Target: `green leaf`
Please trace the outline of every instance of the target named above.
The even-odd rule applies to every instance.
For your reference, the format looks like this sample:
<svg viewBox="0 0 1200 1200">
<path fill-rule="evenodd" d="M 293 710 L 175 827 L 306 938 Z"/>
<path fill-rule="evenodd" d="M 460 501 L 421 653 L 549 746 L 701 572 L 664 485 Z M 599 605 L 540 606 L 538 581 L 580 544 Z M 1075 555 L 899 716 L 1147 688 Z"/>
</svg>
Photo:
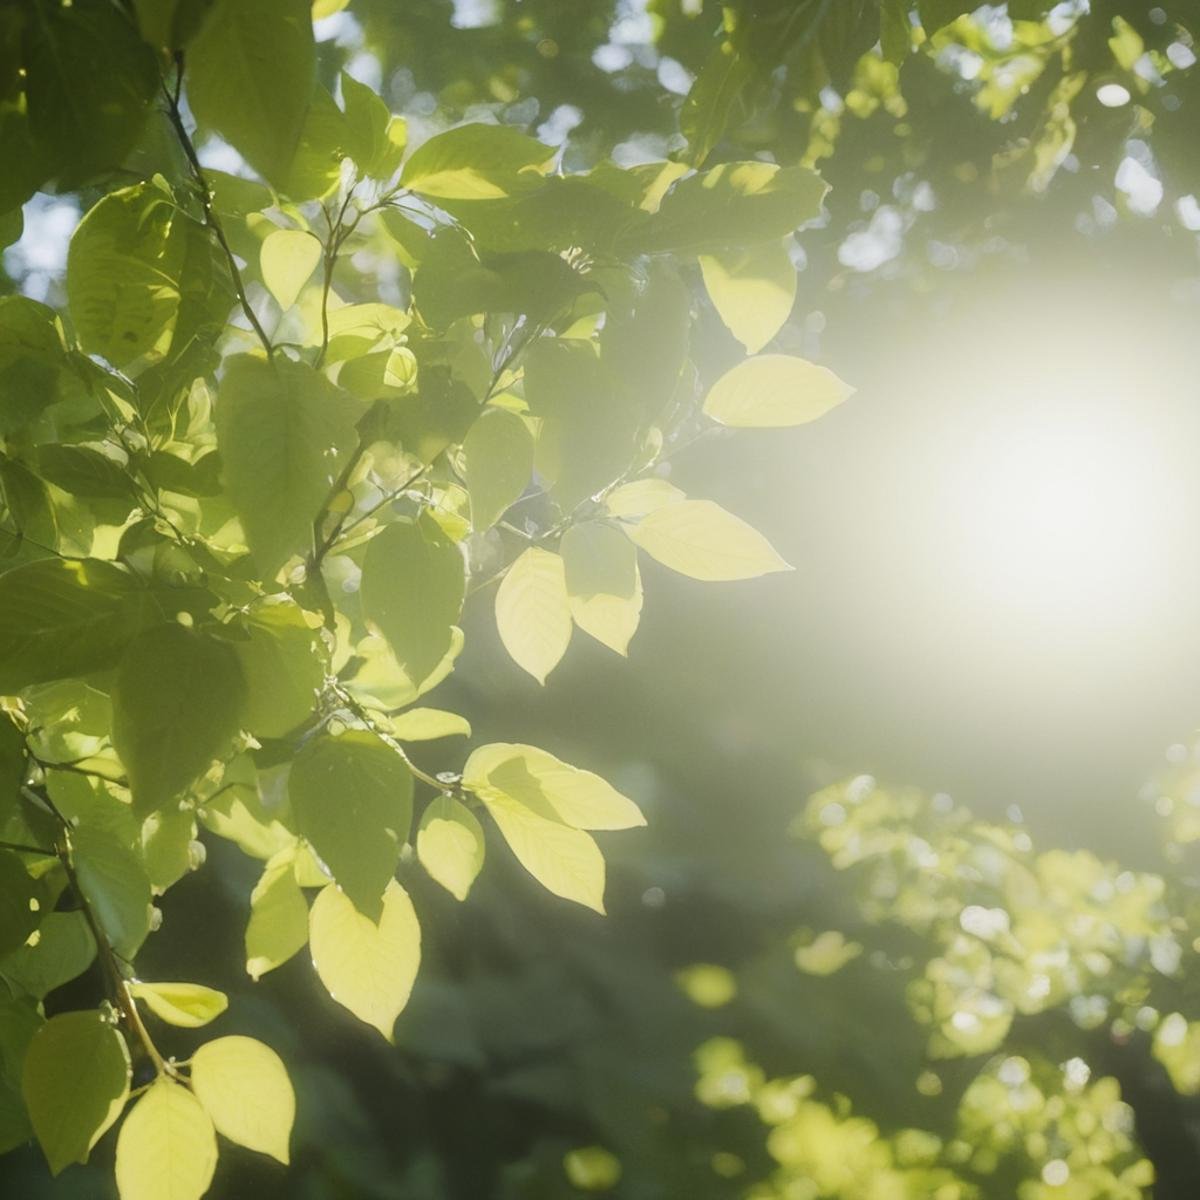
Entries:
<svg viewBox="0 0 1200 1200">
<path fill-rule="evenodd" d="M 450 200 L 481 200 L 512 196 L 538 188 L 555 155 L 555 150 L 507 126 L 478 124 L 468 124 L 435 136 L 423 144 L 408 160 L 401 177 L 404 186 L 423 195 Z"/>
<path fill-rule="evenodd" d="M 91 499 L 120 499 L 133 501 L 134 492 L 133 485 L 124 467 L 113 458 L 89 447 L 56 443 L 50 443 L 37 448 L 36 471 L 43 479 L 69 493 Z"/>
<path fill-rule="evenodd" d="M 746 428 L 765 428 L 801 425 L 819 418 L 853 394 L 853 390 L 828 369 L 799 358 L 773 354 L 747 359 L 724 374 L 711 389 L 702 409 L 710 418 L 726 426 Z"/>
<path fill-rule="evenodd" d="M 525 421 L 515 414 L 498 408 L 488 408 L 472 426 L 463 444 L 467 488 L 470 496 L 472 527 L 478 533 L 492 527 L 509 506 L 519 498 L 530 482 L 533 467 L 534 439 Z"/>
<path fill-rule="evenodd" d="M 10 694 L 34 683 L 84 674 L 113 665 L 143 622 L 139 606 L 134 602 L 140 589 L 137 580 L 114 564 L 93 559 L 72 560 L 46 559 L 25 564 L 0 574 L 0 694 Z"/>
<path fill-rule="evenodd" d="M 483 864 L 485 849 L 483 830 L 473 813 L 459 801 L 445 794 L 432 801 L 422 815 L 416 841 L 417 858 L 431 877 L 460 901 L 464 901 Z"/>
<path fill-rule="evenodd" d="M 218 1152 L 212 1121 L 199 1102 L 186 1087 L 163 1075 L 156 1078 L 134 1106 L 121 1127 L 116 1147 L 116 1178 L 121 1200 L 198 1200 L 207 1191 L 215 1170 Z"/>
<path fill-rule="evenodd" d="M 389 732 L 399 741 L 426 741 L 452 736 L 471 736 L 471 726 L 465 718 L 456 713 L 430 708 L 414 708 L 389 718 L 387 724 Z"/>
<path fill-rule="evenodd" d="M 971 12 L 978 6 L 974 0 L 918 0 L 917 7 L 922 26 L 927 35 L 932 35 L 961 16 Z"/>
<path fill-rule="evenodd" d="M 224 136 L 255 170 L 277 187 L 283 184 L 301 138 L 315 78 L 316 59 L 309 0 L 256 0 L 252 5 L 239 0 L 217 0 L 187 54 L 189 104 L 200 122 Z"/>
<path fill-rule="evenodd" d="M 136 809 L 144 814 L 163 807 L 181 795 L 226 749 L 241 726 L 245 686 L 237 659 L 229 645 L 172 623 L 153 628 L 132 641 L 119 663 L 113 695 L 113 744 L 126 767 Z"/>
<path fill-rule="evenodd" d="M 500 638 L 513 660 L 542 684 L 566 652 L 571 637 L 572 619 L 562 558 L 557 554 L 535 547 L 529 547 L 516 560 L 505 575 L 497 591 L 495 603 L 495 615 Z"/>
<path fill-rule="evenodd" d="M 246 697 L 243 721 L 246 728 L 258 738 L 282 738 L 312 716 L 326 674 L 327 656 L 316 630 L 311 629 L 300 607 L 290 602 L 259 606 L 245 617 L 242 627 L 248 635 L 246 640 L 233 643 L 246 684 Z"/>
<path fill-rule="evenodd" d="M 387 181 L 399 167 L 406 146 L 407 128 L 403 118 L 392 116 L 383 100 L 370 88 L 343 71 L 341 79 L 349 153 L 362 174 L 369 178 Z"/>
<path fill-rule="evenodd" d="M 119 369 L 142 359 L 149 362 L 164 358 L 170 346 L 181 301 L 180 279 L 186 255 L 182 216 L 164 189 L 152 181 L 110 193 L 89 210 L 71 237 L 67 263 L 67 298 L 71 317 L 82 350 L 100 355 Z"/>
<path fill-rule="evenodd" d="M 20 429 L 60 397 L 60 383 L 68 377 L 63 373 L 68 363 L 61 323 L 52 309 L 26 297 L 13 295 L 0 298 L 0 430 L 6 433 Z"/>
<path fill-rule="evenodd" d="M 773 164 L 752 161 L 726 163 L 678 181 L 666 195 L 657 213 L 644 225 L 627 234 L 627 248 L 647 252 L 673 252 L 679 254 L 711 254 L 779 239 L 819 216 L 828 187 L 819 174 L 803 166 L 782 168 Z"/>
<path fill-rule="evenodd" d="M 260 268 L 264 283 L 282 309 L 287 310 L 294 305 L 301 291 L 322 258 L 323 249 L 318 237 L 306 231 L 295 229 L 276 229 L 263 240 L 260 250 Z"/>
<path fill-rule="evenodd" d="M 688 141 L 691 166 L 701 167 L 721 139 L 729 123 L 736 103 L 755 78 L 756 70 L 753 60 L 740 52 L 729 40 L 723 40 L 712 51 L 692 85 L 680 111 L 680 131 Z"/>
<path fill-rule="evenodd" d="M 192 869 L 192 843 L 196 834 L 196 823 L 191 809 L 168 808 L 150 813 L 143 821 L 141 831 L 141 854 L 154 894 L 162 894 Z"/>
<path fill-rule="evenodd" d="M 535 459 L 538 472 L 548 482 L 555 501 L 565 513 L 609 486 L 629 467 L 635 453 L 638 432 L 644 417 L 642 401 L 663 403 L 663 395 L 641 397 L 625 388 L 617 391 L 618 381 L 588 343 L 574 339 L 539 339 L 525 356 L 525 395 L 532 413 L 541 420 Z"/>
<path fill-rule="evenodd" d="M 37 925 L 39 917 L 35 904 L 39 899 L 39 888 L 18 855 L 8 850 L 0 850 L 0 954 L 7 954 L 22 947 Z"/>
<path fill-rule="evenodd" d="M 159 81 L 153 54 L 140 38 L 136 28 L 120 9 L 102 0 L 76 0 L 72 5 L 38 3 L 26 6 L 33 16 L 25 40 L 23 68 L 29 129 L 65 192 L 100 172 L 118 169 L 137 140 Z M 97 54 L 102 47 L 104 70 L 96 70 Z"/>
<path fill-rule="evenodd" d="M 651 477 L 622 485 L 607 494 L 604 502 L 606 511 L 613 517 L 628 519 L 638 519 L 668 504 L 675 503 L 686 499 L 686 494 L 663 479 Z"/>
<path fill-rule="evenodd" d="M 208 1113 L 217 1131 L 235 1143 L 271 1156 L 284 1164 L 289 1163 L 289 1141 L 295 1114 L 295 1096 L 286 1068 L 277 1054 L 262 1042 L 243 1036 L 230 1036 L 214 1040 L 200 1047 L 192 1058 L 191 1082 L 197 1098 Z"/>
<path fill-rule="evenodd" d="M 585 830 L 621 830 L 645 825 L 645 819 L 635 804 L 594 773 L 574 767 L 535 747 L 520 744 L 496 743 L 480 747 L 471 754 L 463 770 L 463 785 L 487 802 L 499 798 L 521 805 L 536 816 Z"/>
<path fill-rule="evenodd" d="M 33 1127 L 54 1176 L 73 1163 L 86 1161 L 90 1150 L 116 1120 L 128 1097 L 131 1072 L 129 1055 L 123 1037 L 98 1011 L 68 1013 L 50 1018 L 34 1035 L 26 1053 L 22 1074 L 22 1093 Z"/>
<path fill-rule="evenodd" d="M 96 955 L 95 943 L 83 912 L 48 912 L 29 942 L 0 959 L 0 975 L 32 996 L 41 999 L 51 992 L 81 975 L 91 965 Z"/>
<path fill-rule="evenodd" d="M 544 887 L 554 895 L 579 903 L 601 914 L 605 912 L 603 898 L 605 879 L 604 861 L 593 838 L 587 833 L 539 815 L 501 791 L 491 790 L 481 798 L 519 863 Z"/>
<path fill-rule="evenodd" d="M 911 7 L 909 0 L 882 0 L 880 11 L 881 28 L 880 33 L 881 49 L 885 60 L 898 65 L 902 64 L 910 52 L 912 44 L 912 29 L 909 19 Z"/>
<path fill-rule="evenodd" d="M 650 264 L 629 305 L 612 304 L 606 316 L 600 339 L 601 360 L 635 408 L 649 419 L 655 419 L 672 399 L 687 357 L 692 319 L 691 293 L 672 268 L 660 262 Z"/>
<path fill-rule="evenodd" d="M 208 1024 L 228 1008 L 228 999 L 224 993 L 198 984 L 178 982 L 164 982 L 156 983 L 134 982 L 129 989 L 132 995 L 143 1001 L 152 1012 L 167 1024 L 187 1028 L 197 1028 Z"/>
<path fill-rule="evenodd" d="M 796 271 L 787 252 L 786 243 L 769 243 L 740 251 L 726 251 L 716 255 L 703 255 L 699 260 L 706 289 L 722 320 L 750 354 L 756 354 L 776 335 L 789 317 L 795 300 L 797 281 Z"/>
<path fill-rule="evenodd" d="M 251 913 L 245 936 L 247 973 L 256 981 L 264 974 L 290 960 L 308 941 L 308 907 L 293 871 L 294 852 L 288 849 L 268 864 L 251 895 Z"/>
<path fill-rule="evenodd" d="M 288 557 L 311 550 L 313 523 L 343 462 L 356 441 L 350 402 L 310 366 L 276 356 L 272 362 L 243 354 L 227 361 L 217 401 L 217 431 L 228 493 L 241 519 L 251 550 L 265 578 L 273 576 Z"/>
<path fill-rule="evenodd" d="M 368 545 L 363 564 L 361 594 L 364 617 L 376 626 L 387 640 L 398 663 L 413 681 L 425 679 L 445 656 L 451 644 L 452 629 L 460 614 L 465 593 L 465 566 L 461 550 L 430 517 L 417 520 L 403 519 L 391 523 Z"/>
<path fill-rule="evenodd" d="M 313 88 L 296 150 L 280 188 L 283 193 L 295 200 L 319 199 L 328 195 L 338 183 L 341 175 L 341 164 L 347 153 L 349 137 L 344 114 L 326 88 L 318 82 Z M 267 207 L 262 203 L 255 208 Z"/>
<path fill-rule="evenodd" d="M 692 578 L 708 581 L 742 580 L 791 569 L 758 532 L 713 502 L 700 500 L 685 500 L 656 509 L 627 533 L 634 542 L 663 565 Z"/>
<path fill-rule="evenodd" d="M 412 821 L 412 774 L 399 754 L 371 732 L 351 731 L 337 737 L 323 736 L 305 744 L 291 767 L 288 789 L 297 829 L 307 840 L 359 911 L 376 922 L 382 910 L 382 897 L 395 872 L 402 844 L 406 842 Z"/>
<path fill-rule="evenodd" d="M 643 595 L 635 548 L 620 530 L 605 522 L 593 521 L 572 526 L 564 533 L 560 546 L 571 615 L 580 628 L 619 654 L 624 655 L 640 621 Z"/>
<path fill-rule="evenodd" d="M 149 932 L 151 923 L 151 891 L 149 879 L 138 857 L 112 834 L 86 825 L 79 825 L 72 834 L 72 857 L 79 884 L 109 942 L 124 958 L 132 960 Z"/>
<path fill-rule="evenodd" d="M 310 913 L 310 943 L 315 970 L 332 998 L 392 1042 L 394 1023 L 408 1001 L 420 962 L 420 927 L 410 899 L 398 883 L 392 881 L 385 892 L 382 915 L 378 923 L 362 915 L 336 885 L 329 885 L 317 896 Z"/>
</svg>

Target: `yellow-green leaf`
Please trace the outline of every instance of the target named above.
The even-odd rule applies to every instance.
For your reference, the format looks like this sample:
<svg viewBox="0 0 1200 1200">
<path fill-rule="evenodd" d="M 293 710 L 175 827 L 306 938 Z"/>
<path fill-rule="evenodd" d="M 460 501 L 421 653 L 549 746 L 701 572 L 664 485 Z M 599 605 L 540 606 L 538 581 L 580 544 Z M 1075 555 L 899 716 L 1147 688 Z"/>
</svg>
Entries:
<svg viewBox="0 0 1200 1200">
<path fill-rule="evenodd" d="M 424 195 L 447 199 L 479 200 L 499 198 L 537 189 L 555 156 L 555 150 L 508 126 L 479 124 L 467 124 L 437 135 L 425 142 L 406 163 L 400 180 L 405 186 Z"/>
<path fill-rule="evenodd" d="M 181 1027 L 194 1028 L 206 1025 L 226 1010 L 229 1001 L 224 993 L 201 985 L 182 982 L 167 982 L 151 983 L 140 982 L 130 985 L 130 991 L 138 999 L 142 1000 L 153 1013 L 166 1023 Z"/>
<path fill-rule="evenodd" d="M 235 1143 L 271 1156 L 284 1164 L 289 1163 L 289 1141 L 295 1114 L 295 1096 L 286 1068 L 277 1053 L 261 1042 L 245 1036 L 228 1036 L 206 1043 L 196 1051 L 191 1063 L 191 1085 L 218 1132 Z"/>
<path fill-rule="evenodd" d="M 203 1107 L 188 1089 L 164 1075 L 157 1078 L 134 1106 L 121 1127 L 116 1150 L 116 1178 L 121 1200 L 198 1200 L 208 1188 L 214 1174 L 218 1152 L 213 1124 Z"/>
<path fill-rule="evenodd" d="M 722 320 L 750 354 L 757 354 L 779 331 L 790 315 L 796 295 L 797 275 L 786 248 L 786 241 L 710 255 L 702 255 L 699 260 L 706 289 Z"/>
<path fill-rule="evenodd" d="M 263 281 L 282 309 L 287 310 L 294 305 L 303 287 L 322 258 L 321 242 L 312 234 L 303 230 L 279 229 L 267 235 L 260 248 L 260 265 Z"/>
<path fill-rule="evenodd" d="M 588 833 L 538 815 L 524 805 L 496 790 L 480 797 L 518 861 L 543 886 L 554 895 L 573 901 L 604 914 L 605 864 L 596 842 Z"/>
<path fill-rule="evenodd" d="M 627 519 L 638 519 L 668 504 L 675 503 L 686 499 L 686 494 L 663 479 L 650 477 L 619 486 L 605 497 L 605 508 L 611 516 Z"/>
<path fill-rule="evenodd" d="M 428 806 L 421 819 L 416 841 L 416 848 L 419 861 L 431 877 L 459 900 L 464 901 L 483 864 L 485 849 L 483 830 L 473 813 L 459 801 L 449 796 L 440 796 Z"/>
<path fill-rule="evenodd" d="M 494 407 L 485 411 L 467 433 L 463 446 L 467 487 L 470 496 L 472 527 L 479 532 L 489 529 L 520 496 L 529 483 L 533 467 L 534 440 L 527 424 L 519 415 Z"/>
<path fill-rule="evenodd" d="M 363 563 L 361 597 L 364 614 L 386 638 L 400 666 L 411 680 L 425 679 L 448 652 L 465 594 L 465 566 L 461 550 L 429 516 L 414 520 L 402 519 L 389 524 L 368 546 Z"/>
<path fill-rule="evenodd" d="M 420 962 L 420 927 L 408 894 L 393 880 L 384 895 L 382 916 L 377 923 L 362 915 L 336 885 L 329 885 L 317 896 L 310 913 L 310 939 L 313 962 L 318 975 L 331 997 L 367 1024 L 374 1026 L 389 1042 L 393 1040 L 393 1025 L 408 1001 Z"/>
<path fill-rule="evenodd" d="M 594 521 L 573 526 L 563 535 L 560 546 L 571 613 L 576 625 L 620 655 L 627 654 L 629 642 L 638 628 L 643 600 L 642 586 L 635 548 L 618 528 L 604 522 Z"/>
<path fill-rule="evenodd" d="M 251 912 L 245 938 L 248 975 L 256 981 L 264 974 L 289 960 L 304 946 L 308 939 L 308 908 L 293 868 L 294 852 L 288 848 L 269 862 L 251 895 Z"/>
<path fill-rule="evenodd" d="M 703 407 L 705 414 L 719 423 L 730 427 L 757 428 L 796 426 L 818 419 L 850 396 L 854 391 L 828 369 L 799 358 L 784 355 L 768 354 L 745 360 L 723 375 L 709 392 Z"/>
<path fill-rule="evenodd" d="M 634 542 L 662 564 L 689 577 L 706 581 L 740 580 L 791 569 L 761 534 L 713 502 L 700 500 L 687 500 L 655 510 L 627 532 Z"/>
<path fill-rule="evenodd" d="M 542 684 L 564 655 L 570 640 L 572 620 L 562 559 L 559 555 L 536 547 L 530 547 L 514 562 L 498 588 L 495 604 L 496 617 L 500 638 L 513 660 Z"/>
<path fill-rule="evenodd" d="M 645 825 L 645 819 L 637 805 L 596 774 L 570 765 L 541 749 L 524 744 L 494 743 L 477 748 L 469 757 L 463 772 L 463 784 L 485 801 L 501 797 L 523 806 L 539 817 L 581 829 L 596 830 L 621 830 Z"/>
<path fill-rule="evenodd" d="M 131 1066 L 127 1047 L 120 1033 L 97 1011 L 64 1013 L 47 1021 L 33 1036 L 26 1053 L 22 1073 L 22 1091 L 29 1118 L 54 1176 L 72 1163 L 85 1161 L 94 1145 L 117 1118 L 128 1096 Z"/>
<path fill-rule="evenodd" d="M 452 736 L 470 736 L 471 726 L 465 718 L 453 712 L 431 708 L 413 708 L 388 719 L 388 731 L 400 741 L 426 741 Z"/>
</svg>

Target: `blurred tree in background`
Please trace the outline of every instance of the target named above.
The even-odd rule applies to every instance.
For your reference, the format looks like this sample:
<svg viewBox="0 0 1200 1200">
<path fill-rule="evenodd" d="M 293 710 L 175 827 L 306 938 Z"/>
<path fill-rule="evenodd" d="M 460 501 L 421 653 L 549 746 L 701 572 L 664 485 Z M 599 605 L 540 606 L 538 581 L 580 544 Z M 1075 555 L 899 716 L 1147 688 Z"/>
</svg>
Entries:
<svg viewBox="0 0 1200 1200">
<path fill-rule="evenodd" d="M 1199 752 L 1175 746 L 1167 771 L 1136 794 L 1151 750 L 1200 712 L 1191 642 L 1143 688 L 1080 668 L 1061 689 L 1032 673 L 993 699 L 962 659 L 940 674 L 872 639 L 892 617 L 905 629 L 906 544 L 848 539 L 840 514 L 903 507 L 887 470 L 901 443 L 975 417 L 964 397 L 984 378 L 1036 376 L 1077 325 L 1140 352 L 1146 417 L 1195 433 L 1160 394 L 1190 383 L 1153 348 L 1194 338 L 1200 199 L 1194 4 L 1098 0 L 973 6 L 966 0 L 520 0 L 132 0 L 10 0 L 0 6 L 0 233 L 6 246 L 0 315 L 2 724 L 0 830 L 0 1184 L 15 1197 L 115 1197 L 160 1197 L 565 1198 L 579 1196 L 912 1200 L 1192 1197 L 1200 1174 L 1200 995 L 1195 967 Z M 902 397 L 934 388 L 938 372 L 956 381 L 920 426 Z M 866 767 L 930 786 L 906 791 L 854 773 Z"/>
</svg>

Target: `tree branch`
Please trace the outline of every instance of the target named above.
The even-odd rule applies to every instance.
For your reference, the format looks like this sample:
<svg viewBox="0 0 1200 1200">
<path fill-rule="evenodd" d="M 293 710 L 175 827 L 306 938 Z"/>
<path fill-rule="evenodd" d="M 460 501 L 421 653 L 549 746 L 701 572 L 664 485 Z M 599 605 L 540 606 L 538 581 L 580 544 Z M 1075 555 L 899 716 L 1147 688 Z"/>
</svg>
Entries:
<svg viewBox="0 0 1200 1200">
<path fill-rule="evenodd" d="M 249 302 L 237 262 L 212 203 L 212 194 L 191 138 L 185 127 L 179 107 L 179 88 L 173 95 L 163 82 L 162 88 L 167 104 L 168 115 L 188 162 L 198 189 L 206 223 L 215 235 L 227 259 L 238 301 L 247 319 L 270 357 L 275 348 Z M 178 69 L 182 80 L 183 63 L 182 52 L 176 55 Z"/>
</svg>

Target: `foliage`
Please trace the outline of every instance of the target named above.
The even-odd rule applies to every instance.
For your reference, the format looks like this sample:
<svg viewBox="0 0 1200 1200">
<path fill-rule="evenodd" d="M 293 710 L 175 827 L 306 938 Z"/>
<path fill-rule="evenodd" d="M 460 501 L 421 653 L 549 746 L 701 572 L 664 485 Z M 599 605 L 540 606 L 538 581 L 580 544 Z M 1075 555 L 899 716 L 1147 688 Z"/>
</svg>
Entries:
<svg viewBox="0 0 1200 1200">
<path fill-rule="evenodd" d="M 204 979 L 140 977 L 141 962 L 163 962 L 201 878 L 234 894 L 245 971 L 256 983 L 307 951 L 324 991 L 362 1023 L 442 1067 L 505 1063 L 501 1091 L 556 1112 L 584 1106 L 588 1128 L 553 1128 L 551 1158 L 503 1169 L 506 1195 L 554 1195 L 642 1186 L 621 1163 L 642 1152 L 664 1194 L 972 1196 L 997 1183 L 1027 1200 L 1060 1195 L 1059 1162 L 1079 1195 L 1142 1196 L 1151 1176 L 1116 1083 L 1042 1052 L 1021 1023 L 1063 1010 L 1085 1031 L 1120 1022 L 1145 1033 L 1182 1094 L 1198 1089 L 1196 1014 L 1184 995 L 1146 1009 L 1150 979 L 1178 972 L 1183 904 L 1160 875 L 1125 872 L 1081 851 L 1034 854 L 1024 834 L 858 781 L 813 802 L 811 828 L 833 860 L 865 881 L 858 928 L 812 932 L 786 952 L 805 984 L 878 969 L 871 932 L 899 923 L 906 935 L 899 1010 L 930 1059 L 916 1090 L 941 1091 L 941 1065 L 971 1063 L 937 1135 L 843 1098 L 837 1082 L 759 1069 L 734 1040 L 708 1040 L 697 1054 L 703 1105 L 754 1109 L 769 1129 L 762 1178 L 739 1153 L 717 1152 L 703 1114 L 652 1133 L 636 1099 L 683 1112 L 690 1023 L 637 949 L 569 942 L 543 909 L 524 923 L 507 906 L 531 903 L 519 884 L 448 913 L 514 861 L 554 896 L 605 912 L 607 834 L 644 824 L 638 805 L 597 776 L 531 745 L 495 740 L 458 753 L 441 739 L 473 735 L 465 716 L 421 702 L 454 672 L 484 680 L 463 635 L 486 604 L 513 664 L 543 685 L 585 639 L 626 656 L 643 615 L 643 555 L 691 579 L 733 582 L 789 568 L 763 535 L 712 499 L 688 496 L 667 476 L 691 443 L 814 421 L 851 395 L 833 372 L 802 357 L 790 328 L 799 268 L 837 233 L 840 269 L 872 270 L 845 248 L 870 226 L 826 209 L 827 177 L 853 199 L 868 161 L 913 225 L 929 210 L 916 180 L 934 175 L 947 226 L 1036 197 L 1071 193 L 1074 154 L 1138 165 L 1174 201 L 1197 189 L 1186 147 L 1188 6 L 1014 3 L 1005 15 L 944 0 L 650 5 L 651 42 L 690 77 L 674 99 L 638 57 L 613 72 L 596 66 L 616 5 L 500 4 L 483 28 L 449 33 L 449 4 L 350 6 L 383 87 L 336 40 L 317 40 L 312 20 L 345 16 L 337 0 L 22 1 L 0 11 L 0 226 L 16 241 L 22 205 L 38 192 L 77 197 L 82 215 L 48 305 L 19 293 L 0 298 L 1 544 L 0 603 L 0 1149 L 37 1137 L 52 1172 L 113 1151 L 121 1198 L 203 1195 L 230 1143 L 289 1162 L 300 1048 L 241 1035 L 193 1032 L 243 1015 Z M 512 1002 L 487 956 L 448 983 L 444 944 L 428 954 L 429 927 L 480 919 L 520 963 Z M 716 1021 L 755 981 L 714 964 L 682 963 L 678 986 Z M 392 1194 L 454 1194 L 429 1150 Z M 568 145 L 537 129 L 527 98 L 580 118 Z M 371 1162 L 346 1166 L 328 1147 L 337 1194 L 373 1186 Z M 1118 122 L 1096 96 L 1106 82 L 1134 99 Z M 672 1067 L 637 1062 L 643 1044 L 680 1050 Z M 1116 176 L 1112 198 L 1136 215 L 1140 201 Z M 569 1067 L 566 1080 L 538 1062 L 552 1048 Z"/>
</svg>

